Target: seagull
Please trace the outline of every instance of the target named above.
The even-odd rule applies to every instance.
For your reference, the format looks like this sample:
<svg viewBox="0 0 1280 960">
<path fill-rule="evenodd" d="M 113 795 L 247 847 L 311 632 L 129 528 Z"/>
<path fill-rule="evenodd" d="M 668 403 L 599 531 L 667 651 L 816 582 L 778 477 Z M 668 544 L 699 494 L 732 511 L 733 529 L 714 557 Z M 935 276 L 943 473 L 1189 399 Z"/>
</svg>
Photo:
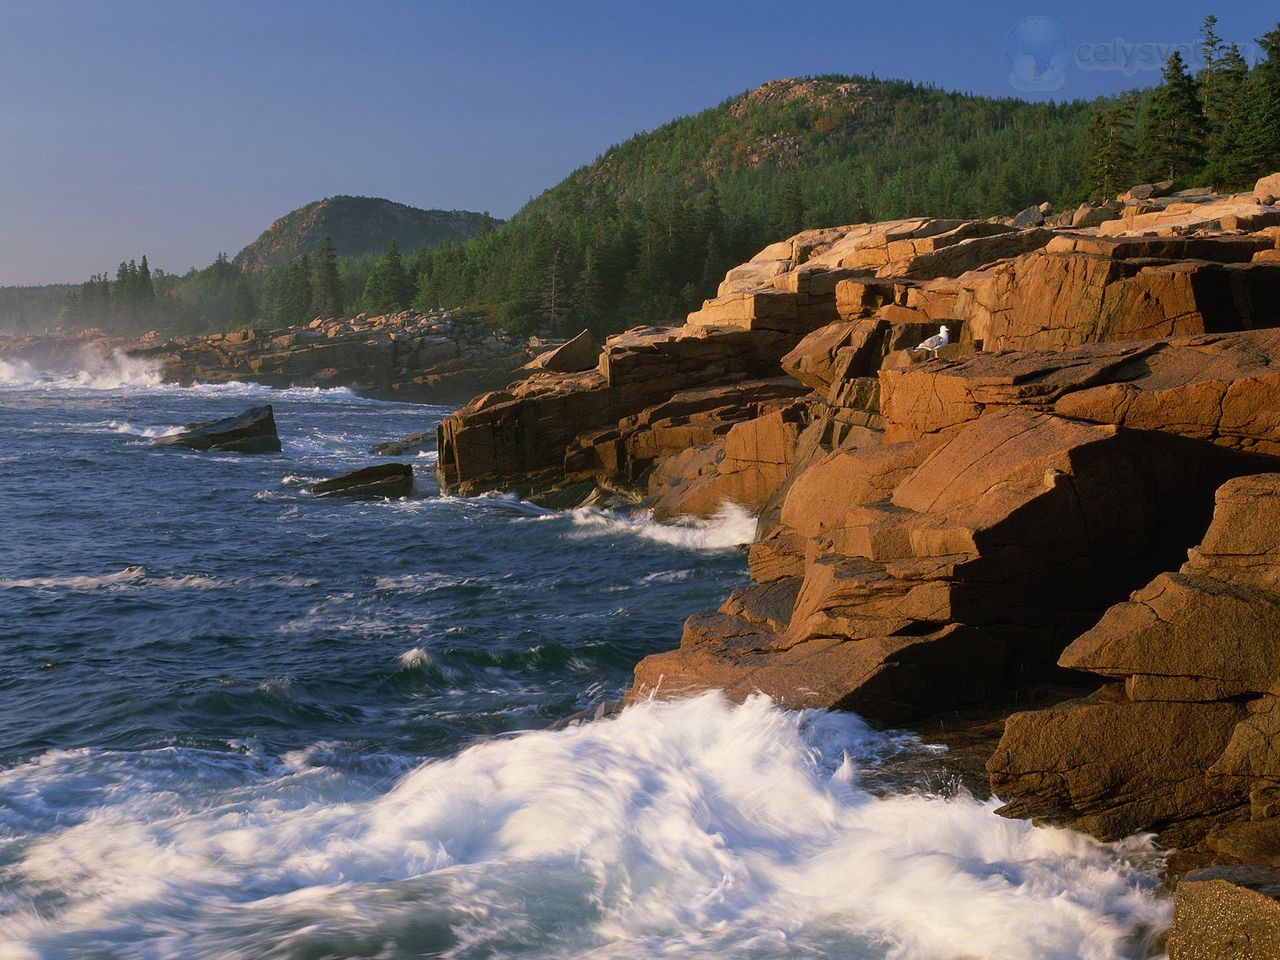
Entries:
<svg viewBox="0 0 1280 960">
<path fill-rule="evenodd" d="M 931 351 L 935 359 L 937 358 L 939 350 L 949 344 L 950 340 L 948 326 L 942 325 L 938 334 L 927 339 L 919 344 L 916 349 L 924 351 Z"/>
</svg>

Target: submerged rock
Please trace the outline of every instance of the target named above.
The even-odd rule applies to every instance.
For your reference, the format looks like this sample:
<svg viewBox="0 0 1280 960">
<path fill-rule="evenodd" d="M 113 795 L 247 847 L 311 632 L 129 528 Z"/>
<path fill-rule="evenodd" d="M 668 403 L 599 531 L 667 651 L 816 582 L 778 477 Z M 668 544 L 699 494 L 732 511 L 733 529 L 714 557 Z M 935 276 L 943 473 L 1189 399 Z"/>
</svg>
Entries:
<svg viewBox="0 0 1280 960">
<path fill-rule="evenodd" d="M 380 456 L 400 456 L 408 453 L 435 450 L 437 437 L 434 429 L 429 432 L 418 433 L 394 440 L 384 442 L 373 447 L 372 452 Z"/>
<path fill-rule="evenodd" d="M 389 463 L 376 465 L 349 472 L 333 478 L 316 482 L 311 488 L 314 495 L 318 497 L 338 496 L 372 498 L 397 498 L 410 495 L 413 488 L 413 470 L 411 464 Z"/>
<path fill-rule="evenodd" d="M 238 415 L 218 420 L 189 424 L 182 433 L 158 438 L 152 442 L 157 446 L 179 446 L 199 451 L 230 452 L 253 454 L 280 452 L 282 448 L 277 432 L 271 404 L 252 408 Z"/>
</svg>

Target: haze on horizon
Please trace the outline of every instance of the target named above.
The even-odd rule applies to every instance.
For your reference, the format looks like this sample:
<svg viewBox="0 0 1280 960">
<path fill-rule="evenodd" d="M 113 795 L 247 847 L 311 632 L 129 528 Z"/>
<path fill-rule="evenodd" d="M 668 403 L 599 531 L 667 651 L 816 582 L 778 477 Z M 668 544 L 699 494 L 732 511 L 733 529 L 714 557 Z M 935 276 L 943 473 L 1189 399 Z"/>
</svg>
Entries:
<svg viewBox="0 0 1280 960">
<path fill-rule="evenodd" d="M 233 254 L 282 214 L 314 199 L 342 193 L 384 197 L 417 206 L 477 210 L 508 218 L 532 197 L 614 144 L 772 79 L 805 74 L 855 73 L 913 80 L 984 95 L 1055 99 L 1087 98 L 1159 82 L 1159 68 L 1091 69 L 1073 55 L 1084 44 L 1195 44 L 1203 16 L 1215 12 L 1223 37 L 1246 42 L 1275 25 L 1276 11 L 1254 3 L 1116 5 L 1095 0 L 1043 10 L 1003 0 L 958 18 L 955 4 L 938 2 L 816 9 L 788 16 L 759 1 L 686 5 L 668 1 L 623 5 L 576 2 L 385 2 L 372 6 L 314 0 L 258 5 L 242 0 L 207 8 L 142 0 L 53 0 L 0 7 L 0 285 L 75 282 L 141 253 L 172 273 L 208 264 L 220 250 Z M 1021 91 L 1012 84 L 1004 47 L 1011 29 L 1032 14 L 1060 25 L 1074 51 L 1059 88 Z"/>
</svg>

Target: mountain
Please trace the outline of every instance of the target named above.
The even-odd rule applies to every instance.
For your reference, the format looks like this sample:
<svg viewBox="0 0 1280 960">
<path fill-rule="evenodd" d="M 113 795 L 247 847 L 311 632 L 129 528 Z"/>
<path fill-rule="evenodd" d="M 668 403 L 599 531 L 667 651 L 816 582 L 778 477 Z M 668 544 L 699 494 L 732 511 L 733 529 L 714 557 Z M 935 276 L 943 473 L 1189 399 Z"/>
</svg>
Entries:
<svg viewBox="0 0 1280 960">
<path fill-rule="evenodd" d="M 724 271 L 774 240 L 808 228 L 924 214 L 947 217 L 978 217 L 1013 213 L 1048 199 L 1060 204 L 1083 199 L 1080 173 L 1084 129 L 1090 114 L 1089 103 L 1033 103 L 947 92 L 912 83 L 853 76 L 821 76 L 776 80 L 617 145 L 529 203 L 511 221 L 488 235 L 435 250 L 424 291 L 424 304 L 489 306 L 510 326 L 590 325 L 600 333 L 639 323 L 668 323 L 711 295 Z"/>
<path fill-rule="evenodd" d="M 465 211 L 425 210 L 384 199 L 341 195 L 313 202 L 290 212 L 277 220 L 255 240 L 237 254 L 233 262 L 244 271 L 253 273 L 288 264 L 302 255 L 317 250 L 326 236 L 331 238 L 338 254 L 354 256 L 384 252 L 393 238 L 404 253 L 453 240 L 467 240 L 498 222 L 486 214 Z"/>
</svg>

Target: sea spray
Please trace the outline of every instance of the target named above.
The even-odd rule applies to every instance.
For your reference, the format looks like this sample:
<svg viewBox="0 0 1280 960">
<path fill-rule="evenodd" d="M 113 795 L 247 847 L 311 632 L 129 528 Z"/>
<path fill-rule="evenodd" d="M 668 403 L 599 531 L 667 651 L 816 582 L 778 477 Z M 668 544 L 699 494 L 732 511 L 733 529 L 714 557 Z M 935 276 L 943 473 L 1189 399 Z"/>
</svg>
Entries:
<svg viewBox="0 0 1280 960">
<path fill-rule="evenodd" d="M 217 771 L 208 756 L 191 757 L 192 789 L 173 793 L 175 755 L 160 768 L 113 753 L 46 757 L 0 775 L 0 799 L 36 813 L 9 825 L 14 854 L 0 876 L 11 900 L 43 903 L 40 917 L 16 909 L 0 920 L 0 937 L 14 957 L 91 953 L 134 958 L 352 955 L 417 956 L 839 956 L 929 960 L 997 958 L 1096 960 L 1145 955 L 1141 934 L 1167 921 L 1167 906 L 1153 895 L 1153 852 L 1141 844 L 1103 845 L 1078 834 L 998 818 L 993 803 L 909 792 L 873 794 L 859 785 L 859 772 L 919 746 L 911 737 L 874 732 L 853 715 L 784 712 L 758 697 L 737 708 L 711 693 L 682 702 L 639 704 L 612 720 L 481 743 L 448 760 L 426 763 L 375 795 L 353 800 L 328 743 L 264 766 L 261 759 L 232 754 Z M 90 807 L 65 822 L 56 814 L 61 765 L 77 764 Z"/>
<path fill-rule="evenodd" d="M 750 543 L 754 537 L 757 521 L 750 513 L 738 505 L 729 503 L 723 506 L 712 516 L 705 518 L 685 518 L 665 523 L 655 520 L 650 510 L 628 513 L 600 510 L 589 507 L 575 509 L 569 513 L 583 536 L 627 535 L 694 550 L 724 550 Z"/>
</svg>

